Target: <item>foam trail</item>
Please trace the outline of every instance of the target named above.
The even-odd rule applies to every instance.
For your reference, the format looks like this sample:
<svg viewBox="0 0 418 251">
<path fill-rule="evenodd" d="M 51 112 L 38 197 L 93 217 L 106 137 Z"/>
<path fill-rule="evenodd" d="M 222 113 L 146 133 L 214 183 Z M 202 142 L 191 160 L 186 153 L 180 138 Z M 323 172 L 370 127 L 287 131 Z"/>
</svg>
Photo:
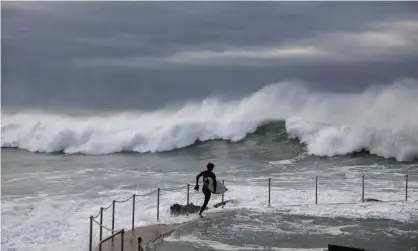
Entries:
<svg viewBox="0 0 418 251">
<path fill-rule="evenodd" d="M 235 246 L 215 241 L 207 240 L 200 239 L 192 235 L 185 235 L 187 236 L 175 237 L 169 237 L 165 238 L 165 241 L 170 242 L 187 242 L 196 244 L 197 246 L 208 247 L 217 250 L 233 251 L 252 250 L 266 250 L 266 247 L 262 246 L 253 245 L 241 246 Z M 283 251 L 319 251 L 323 250 L 323 248 L 319 249 L 313 249 L 307 248 L 309 249 L 299 248 L 285 248 L 273 247 L 269 247 L 270 250 Z"/>
<path fill-rule="evenodd" d="M 287 82 L 268 86 L 249 96 L 237 101 L 223 102 L 215 98 L 209 98 L 197 103 L 188 103 L 179 108 L 164 109 L 151 112 L 130 112 L 95 115 L 72 116 L 54 113 L 32 112 L 2 113 L 2 147 L 15 147 L 35 152 L 52 152 L 61 151 L 68 153 L 103 154 L 125 151 L 148 152 L 167 151 L 192 145 L 197 141 L 204 141 L 216 139 L 239 141 L 245 138 L 247 134 L 254 132 L 265 120 L 279 120 L 288 119 L 286 125 L 290 136 L 298 138 L 308 145 L 308 153 L 323 156 L 332 156 L 365 149 L 384 157 L 393 157 L 399 160 L 411 160 L 418 156 L 418 117 L 414 111 L 417 106 L 418 81 L 413 79 L 397 82 L 392 85 L 379 88 L 371 88 L 359 94 L 337 94 L 310 92 L 300 84 Z"/>
</svg>

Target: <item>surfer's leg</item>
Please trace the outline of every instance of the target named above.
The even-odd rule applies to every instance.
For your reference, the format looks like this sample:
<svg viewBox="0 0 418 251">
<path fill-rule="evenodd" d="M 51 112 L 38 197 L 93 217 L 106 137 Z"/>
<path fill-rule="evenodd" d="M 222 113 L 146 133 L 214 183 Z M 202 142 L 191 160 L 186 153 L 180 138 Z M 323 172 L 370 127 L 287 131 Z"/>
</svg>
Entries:
<svg viewBox="0 0 418 251">
<path fill-rule="evenodd" d="M 205 194 L 204 204 L 203 204 L 199 213 L 200 216 L 202 213 L 206 208 L 211 196 L 211 194 L 210 190 L 203 190 L 204 196 Z"/>
</svg>

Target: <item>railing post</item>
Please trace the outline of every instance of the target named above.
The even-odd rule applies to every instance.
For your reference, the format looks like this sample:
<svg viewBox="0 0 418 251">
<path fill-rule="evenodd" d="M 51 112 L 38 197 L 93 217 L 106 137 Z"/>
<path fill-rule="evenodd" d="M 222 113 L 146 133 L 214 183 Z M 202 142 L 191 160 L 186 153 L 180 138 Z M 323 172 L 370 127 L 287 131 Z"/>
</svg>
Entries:
<svg viewBox="0 0 418 251">
<path fill-rule="evenodd" d="M 318 178 L 316 175 L 315 180 L 315 204 L 318 204 Z"/>
<path fill-rule="evenodd" d="M 268 205 L 270 208 L 271 204 L 271 178 L 269 178 L 268 181 Z"/>
<path fill-rule="evenodd" d="M 90 229 L 89 244 L 89 251 L 92 251 L 92 236 L 93 232 L 92 234 L 93 228 L 93 216 L 90 216 Z"/>
<path fill-rule="evenodd" d="M 224 193 L 222 193 L 222 203 L 223 205 L 224 199 Z M 224 185 L 224 180 L 222 180 L 222 184 Z M 224 206 L 222 206 L 222 207 L 223 207 Z"/>
<path fill-rule="evenodd" d="M 157 191 L 157 221 L 159 221 L 159 211 L 160 197 L 160 188 L 158 188 Z"/>
<path fill-rule="evenodd" d="M 135 215 L 135 196 L 137 195 L 133 194 L 133 198 L 132 211 L 132 234 L 134 233 L 134 229 Z"/>
<path fill-rule="evenodd" d="M 364 174 L 362 177 L 362 202 L 364 202 L 364 191 L 365 193 L 364 188 Z"/>
<path fill-rule="evenodd" d="M 103 207 L 101 207 L 100 210 L 100 231 L 99 238 L 101 242 L 102 240 L 102 234 L 103 218 Z"/>
<path fill-rule="evenodd" d="M 114 230 L 115 216 L 115 205 L 116 201 L 114 200 L 113 199 L 112 206 L 112 235 L 113 235 L 114 234 Z M 112 236 L 112 241 L 112 242 L 114 241 L 114 237 Z"/>
<path fill-rule="evenodd" d="M 189 205 L 189 192 L 190 184 L 187 184 L 187 204 L 185 205 Z"/>
<path fill-rule="evenodd" d="M 143 251 L 142 246 L 142 239 L 143 238 L 139 237 L 137 238 L 138 250 L 139 251 Z"/>
<path fill-rule="evenodd" d="M 123 251 L 124 249 L 124 237 L 125 231 L 126 230 L 122 229 L 120 235 L 121 233 L 121 249 L 119 250 Z"/>
<path fill-rule="evenodd" d="M 408 175 L 406 175 L 405 178 L 405 201 L 407 201 L 408 197 Z"/>
</svg>

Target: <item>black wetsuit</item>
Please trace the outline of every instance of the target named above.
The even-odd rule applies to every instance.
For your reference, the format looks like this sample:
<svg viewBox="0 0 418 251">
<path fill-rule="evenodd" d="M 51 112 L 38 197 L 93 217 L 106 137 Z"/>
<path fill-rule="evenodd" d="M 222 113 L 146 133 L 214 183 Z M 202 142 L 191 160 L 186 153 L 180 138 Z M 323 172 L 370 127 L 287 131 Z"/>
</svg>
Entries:
<svg viewBox="0 0 418 251">
<path fill-rule="evenodd" d="M 197 176 L 196 180 L 196 184 L 198 184 L 198 181 L 201 176 L 203 176 L 203 183 L 202 192 L 203 192 L 205 197 L 204 202 L 199 213 L 200 214 L 205 210 L 209 201 L 211 197 L 211 192 L 208 187 L 209 184 L 207 178 L 209 177 L 213 179 L 213 181 L 215 192 L 216 190 L 216 184 L 217 186 L 216 180 L 216 176 L 212 171 L 206 170 L 204 171 L 203 171 Z"/>
</svg>

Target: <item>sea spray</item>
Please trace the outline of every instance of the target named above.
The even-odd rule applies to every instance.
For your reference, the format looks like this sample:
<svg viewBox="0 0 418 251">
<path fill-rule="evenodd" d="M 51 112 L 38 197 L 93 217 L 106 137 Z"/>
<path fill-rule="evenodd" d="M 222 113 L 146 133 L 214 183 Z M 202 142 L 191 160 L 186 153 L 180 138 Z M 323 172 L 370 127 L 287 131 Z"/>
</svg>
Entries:
<svg viewBox="0 0 418 251">
<path fill-rule="evenodd" d="M 365 150 L 384 157 L 392 157 L 398 160 L 412 160 L 418 156 L 418 114 L 415 110 L 418 105 L 418 80 L 403 80 L 391 85 L 371 88 L 361 93 L 330 93 L 310 92 L 302 84 L 287 82 L 270 85 L 244 98 L 227 102 L 212 97 L 199 102 L 188 103 L 179 108 L 163 109 L 150 112 L 116 112 L 105 114 L 75 115 L 41 112 L 2 112 L 2 132 L 1 141 L 2 147 L 15 147 L 34 152 L 56 152 L 94 154 L 105 154 L 124 151 L 145 152 L 154 152 L 167 151 L 192 145 L 197 141 L 206 141 L 218 139 L 236 142 L 243 140 L 247 135 L 256 131 L 258 127 L 271 120 L 286 120 L 286 129 L 290 137 L 297 138 L 306 145 L 308 153 L 321 156 L 331 156 Z"/>
<path fill-rule="evenodd" d="M 306 144 L 307 148 L 308 154 L 320 156 L 326 156 L 331 157 L 337 155 L 344 155 L 365 150 L 373 154 L 385 157 L 394 157 L 400 161 L 407 161 L 412 160 L 418 157 L 418 130 L 410 131 L 406 128 L 399 129 L 382 129 L 354 127 L 325 125 L 321 124 L 307 122 L 299 118 L 286 119 L 286 127 L 289 137 L 294 138 L 298 138 L 300 142 Z"/>
</svg>

